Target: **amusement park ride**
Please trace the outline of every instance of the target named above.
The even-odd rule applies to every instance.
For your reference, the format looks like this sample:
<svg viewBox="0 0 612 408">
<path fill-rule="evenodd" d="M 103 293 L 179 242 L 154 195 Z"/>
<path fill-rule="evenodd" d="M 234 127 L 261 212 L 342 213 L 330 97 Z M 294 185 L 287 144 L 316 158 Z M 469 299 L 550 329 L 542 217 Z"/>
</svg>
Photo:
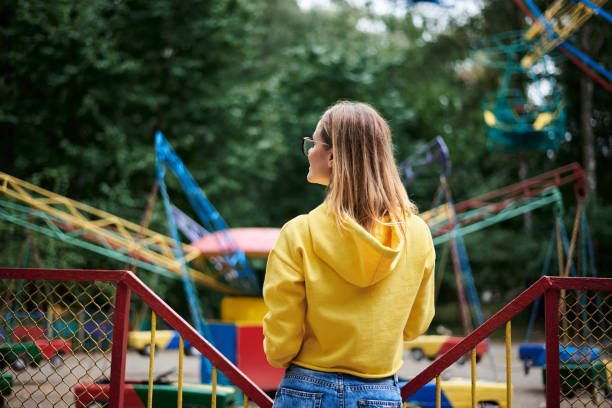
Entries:
<svg viewBox="0 0 612 408">
<path fill-rule="evenodd" d="M 455 278 L 463 326 L 466 334 L 472 331 L 472 320 L 479 326 L 484 321 L 465 246 L 461 237 L 548 205 L 554 205 L 556 213 L 560 214 L 562 210 L 562 199 L 558 188 L 567 184 L 573 184 L 576 197 L 580 202 L 585 198 L 585 183 L 583 171 L 578 164 L 571 164 L 523 181 L 473 198 L 456 204 L 453 203 L 447 181 L 451 167 L 448 149 L 443 139 L 439 136 L 400 164 L 400 173 L 406 186 L 429 165 L 439 164 L 440 186 L 436 195 L 434 208 L 420 214 L 430 227 L 436 245 L 448 243 L 451 248 Z M 425 356 L 433 360 L 462 338 L 445 336 L 422 336 L 418 340 L 406 343 L 406 347 L 417 360 Z M 442 275 L 445 265 L 445 255 L 438 265 L 438 278 Z M 485 343 L 476 350 L 481 356 L 486 352 L 487 348 Z M 474 320 L 470 315 L 470 310 L 474 311 Z"/>
<path fill-rule="evenodd" d="M 483 103 L 483 117 L 488 131 L 489 147 L 493 149 L 512 150 L 529 150 L 556 151 L 566 135 L 565 120 L 566 105 L 563 93 L 556 84 L 555 65 L 560 59 L 559 50 L 588 75 L 608 91 L 612 93 L 612 74 L 604 67 L 570 44 L 567 40 L 593 15 L 597 15 L 612 23 L 612 17 L 601 7 L 607 0 L 555 0 L 543 14 L 531 0 L 526 0 L 528 8 L 519 0 L 513 0 L 535 23 L 526 31 L 515 31 L 497 34 L 483 39 L 474 44 L 473 60 L 493 68 L 503 69 L 504 73 L 500 88 L 495 92 L 485 97 Z"/>
</svg>

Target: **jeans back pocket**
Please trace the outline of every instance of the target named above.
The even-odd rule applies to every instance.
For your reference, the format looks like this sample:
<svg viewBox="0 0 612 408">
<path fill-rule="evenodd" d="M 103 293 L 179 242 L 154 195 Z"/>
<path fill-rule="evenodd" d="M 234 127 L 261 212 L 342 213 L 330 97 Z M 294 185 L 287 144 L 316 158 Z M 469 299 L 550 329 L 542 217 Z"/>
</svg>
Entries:
<svg viewBox="0 0 612 408">
<path fill-rule="evenodd" d="M 320 408 L 321 406 L 322 394 L 296 390 L 284 387 L 280 387 L 277 392 L 275 398 L 273 408 Z"/>
</svg>

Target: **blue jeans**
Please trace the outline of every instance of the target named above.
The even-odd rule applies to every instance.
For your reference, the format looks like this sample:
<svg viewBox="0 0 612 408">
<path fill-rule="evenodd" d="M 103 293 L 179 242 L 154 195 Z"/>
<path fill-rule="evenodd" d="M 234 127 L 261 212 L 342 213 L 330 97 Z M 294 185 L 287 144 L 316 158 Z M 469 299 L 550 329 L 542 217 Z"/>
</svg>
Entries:
<svg viewBox="0 0 612 408">
<path fill-rule="evenodd" d="M 316 371 L 293 365 L 288 368 L 276 394 L 273 408 L 326 408 L 330 407 L 347 408 L 402 407 L 402 401 L 396 375 L 384 378 L 369 379 L 342 373 L 331 373 Z"/>
</svg>

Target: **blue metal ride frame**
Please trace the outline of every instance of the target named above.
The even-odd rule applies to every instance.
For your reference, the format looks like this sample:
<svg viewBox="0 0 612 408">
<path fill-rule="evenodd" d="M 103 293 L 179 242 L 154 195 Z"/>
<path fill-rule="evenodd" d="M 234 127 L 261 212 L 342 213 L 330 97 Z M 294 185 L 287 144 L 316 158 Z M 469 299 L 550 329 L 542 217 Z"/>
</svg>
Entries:
<svg viewBox="0 0 612 408">
<path fill-rule="evenodd" d="M 156 174 L 163 200 L 170 232 L 176 242 L 175 251 L 176 258 L 181 261 L 182 279 L 194 325 L 198 332 L 211 342 L 213 341 L 202 312 L 201 304 L 194 286 L 189 275 L 185 262 L 178 231 L 164 178 L 167 164 L 178 178 L 190 201 L 200 218 L 210 226 L 219 230 L 226 230 L 227 226 L 219 214 L 205 197 L 193 178 L 162 134 L 158 131 L 155 138 L 156 156 Z M 206 383 L 210 382 L 212 378 L 212 364 L 202 355 L 201 360 L 201 382 Z M 232 257 L 226 258 L 229 262 L 234 261 L 239 262 L 240 258 Z M 227 383 L 227 379 L 221 376 L 220 383 Z M 252 274 L 250 268 L 246 270 Z M 229 240 L 229 234 L 225 234 Z"/>
<path fill-rule="evenodd" d="M 474 308 L 478 325 L 481 325 L 484 321 L 478 296 L 475 286 L 467 253 L 462 237 L 462 233 L 455 213 L 454 206 L 446 181 L 451 172 L 451 165 L 448 148 L 443 138 L 439 136 L 410 156 L 405 161 L 400 164 L 400 168 L 403 172 L 405 185 L 416 179 L 424 167 L 428 166 L 439 160 L 442 166 L 440 170 L 440 180 L 445 185 L 447 190 L 445 195 L 451 212 L 451 219 L 454 220 L 454 227 L 451 233 L 456 245 L 462 272 L 463 272 L 463 280 L 468 289 L 470 301 Z M 443 197 L 444 192 L 440 191 Z"/>
<path fill-rule="evenodd" d="M 607 20 L 612 23 L 612 15 L 611 15 L 607 12 L 601 8 L 590 1 L 588 0 L 577 0 L 582 3 L 583 3 L 594 11 L 594 13 L 603 17 Z"/>
<path fill-rule="evenodd" d="M 202 223 L 205 229 L 212 233 L 221 232 L 214 235 L 218 241 L 219 246 L 225 250 L 223 257 L 227 263 L 237 275 L 237 282 L 243 292 L 248 293 L 256 293 L 259 286 L 253 273 L 246 260 L 245 254 L 233 242 L 230 235 L 227 231 L 228 227 L 219 213 L 205 196 L 181 160 L 160 131 L 156 131 L 155 140 L 158 167 L 163 163 L 168 165 L 177 177 L 199 219 Z M 172 217 L 172 211 L 168 210 L 168 217 Z"/>
<path fill-rule="evenodd" d="M 193 243 L 209 233 L 208 231 L 194 220 L 173 205 L 172 208 L 172 213 L 175 219 L 178 229 Z M 215 265 L 215 270 L 219 273 L 223 273 L 226 269 L 227 264 L 222 256 L 214 256 L 208 260 Z M 224 273 L 231 273 L 234 271 L 231 270 Z"/>
<path fill-rule="evenodd" d="M 612 74 L 605 68 L 586 55 L 575 48 L 566 41 L 564 41 L 558 46 L 565 49 L 587 64 L 587 65 L 596 70 L 606 77 L 608 80 L 612 81 Z M 525 0 L 527 5 L 543 26 L 544 26 L 551 38 L 557 37 L 554 31 L 546 21 L 546 20 L 539 9 L 532 0 Z M 596 14 L 602 15 L 606 18 L 610 17 L 607 13 L 603 14 L 597 12 L 599 11 L 604 11 L 599 8 L 595 9 L 586 2 L 579 0 L 589 7 L 593 8 Z"/>
<path fill-rule="evenodd" d="M 177 226 L 182 233 L 193 243 L 210 232 L 203 227 L 180 210 L 176 207 L 172 205 L 172 213 L 175 219 Z"/>
<path fill-rule="evenodd" d="M 451 213 L 451 219 L 454 225 L 453 229 L 448 235 L 453 238 L 451 243 L 456 249 L 459 259 L 460 268 L 462 273 L 462 278 L 464 285 L 468 290 L 469 300 L 473 307 L 479 327 L 484 323 L 484 319 L 469 260 L 462 236 L 462 232 L 457 217 L 450 190 L 446 181 L 450 175 L 451 167 L 448 148 L 442 137 L 438 136 L 399 165 L 404 173 L 404 185 L 408 184 L 416 178 L 421 172 L 423 167 L 431 165 L 437 158 L 442 166 L 440 172 L 440 181 L 443 188 L 438 191 L 438 197 L 445 197 Z M 497 377 L 496 367 L 493 358 L 489 358 L 495 377 Z M 490 352 L 491 347 L 487 338 L 487 348 Z"/>
<path fill-rule="evenodd" d="M 182 279 L 184 289 L 186 293 L 190 311 L 195 328 L 200 334 L 208 340 L 212 342 L 212 337 L 208 330 L 202 311 L 201 305 L 197 293 L 189 276 L 184 259 L 184 255 L 180 243 L 181 243 L 175 221 L 172 214 L 172 210 L 166 185 L 164 180 L 165 172 L 165 163 L 164 156 L 161 156 L 158 151 L 156 166 L 156 173 L 162 196 L 171 235 L 177 244 L 174 249 L 176 258 L 181 261 Z M 201 361 L 201 382 L 206 383 L 210 382 L 212 378 L 212 364 L 202 356 Z"/>
<path fill-rule="evenodd" d="M 423 147 L 399 164 L 400 174 L 402 176 L 404 185 L 407 185 L 419 176 L 424 168 L 432 164 L 438 159 L 442 166 L 440 177 L 450 177 L 451 165 L 449 158 L 449 152 L 443 137 L 439 136 L 429 142 Z"/>
<path fill-rule="evenodd" d="M 587 259 L 590 267 L 592 277 L 597 277 L 597 273 L 595 265 L 590 233 L 585 210 L 583 208 L 580 218 L 582 233 L 582 251 L 583 255 L 582 276 L 588 276 Z M 541 296 L 534 301 L 527 330 L 524 341 L 525 343 L 529 342 L 533 329 L 541 301 Z M 556 240 L 556 230 L 554 225 L 546 253 L 544 266 L 542 270 L 541 276 L 547 275 L 551 261 L 553 247 Z M 563 250 L 566 256 L 569 252 L 569 241 L 567 235 L 561 216 L 557 214 L 556 221 L 560 227 L 560 232 Z M 595 300 L 600 318 L 600 322 L 603 326 L 603 330 L 607 330 L 607 325 L 600 307 L 601 303 L 601 299 L 598 294 Z M 583 294 L 579 300 L 582 307 L 582 318 L 587 322 L 586 313 L 586 301 Z M 570 276 L 576 277 L 577 275 L 573 260 L 570 260 Z M 585 338 L 592 339 L 585 324 L 586 333 L 584 334 Z M 560 276 L 564 271 L 559 271 Z"/>
</svg>

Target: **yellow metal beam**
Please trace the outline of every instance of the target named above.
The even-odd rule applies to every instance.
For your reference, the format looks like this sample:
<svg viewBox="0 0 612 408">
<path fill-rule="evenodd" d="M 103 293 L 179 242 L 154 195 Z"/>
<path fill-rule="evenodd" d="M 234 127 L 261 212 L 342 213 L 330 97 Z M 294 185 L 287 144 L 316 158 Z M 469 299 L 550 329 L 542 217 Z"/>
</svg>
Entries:
<svg viewBox="0 0 612 408">
<path fill-rule="evenodd" d="M 540 21 L 535 22 L 533 26 L 526 32 L 525 39 L 530 41 L 540 36 L 539 42 L 532 48 L 531 52 L 523 57 L 520 64 L 524 68 L 529 68 L 544 55 L 557 47 L 571 35 L 575 32 L 596 12 L 592 9 L 581 2 L 573 2 L 569 0 L 558 0 L 545 11 L 543 16 L 546 22 L 555 33 L 555 37 L 551 38 L 547 33 L 547 31 Z M 590 0 L 596 5 L 601 7 L 605 4 L 607 0 Z"/>
<path fill-rule="evenodd" d="M 181 263 L 176 257 L 173 250 L 175 244 L 173 239 L 111 214 L 44 189 L 4 173 L 0 172 L 0 192 L 24 203 L 31 207 L 48 214 L 59 220 L 58 227 L 70 230 L 80 229 L 86 232 L 82 237 L 97 243 L 103 242 L 116 250 L 124 252 L 130 256 L 161 267 L 179 276 L 182 274 Z M 218 291 L 237 295 L 238 291 L 218 282 L 215 278 L 197 270 L 187 267 L 193 281 Z M 196 248 L 190 245 L 183 244 L 183 252 L 185 256 L 185 263 L 190 262 L 201 254 Z"/>
</svg>

